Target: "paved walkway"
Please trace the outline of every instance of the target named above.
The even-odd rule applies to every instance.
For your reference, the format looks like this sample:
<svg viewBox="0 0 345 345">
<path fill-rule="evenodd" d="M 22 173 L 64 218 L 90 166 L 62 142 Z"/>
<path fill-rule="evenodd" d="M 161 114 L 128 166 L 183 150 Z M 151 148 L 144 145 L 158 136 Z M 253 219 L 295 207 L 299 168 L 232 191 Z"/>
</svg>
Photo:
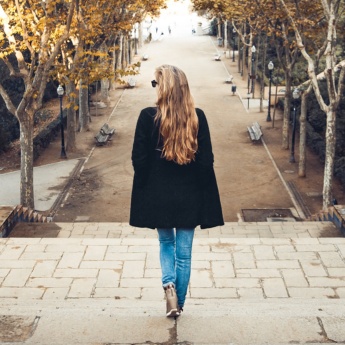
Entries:
<svg viewBox="0 0 345 345">
<path fill-rule="evenodd" d="M 336 236 L 336 231 L 331 223 L 305 222 L 280 223 L 228 223 L 224 226 L 206 231 L 197 230 L 193 250 L 192 274 L 184 314 L 176 321 L 164 317 L 165 304 L 160 286 L 160 271 L 158 242 L 155 230 L 135 229 L 120 223 L 61 223 L 41 224 L 50 238 L 41 238 L 40 224 L 28 224 L 26 231 L 31 231 L 32 238 L 15 237 L 0 240 L 0 307 L 1 313 L 0 344 L 84 344 L 257 344 L 316 344 L 345 343 L 345 278 L 345 238 L 320 236 Z"/>
</svg>

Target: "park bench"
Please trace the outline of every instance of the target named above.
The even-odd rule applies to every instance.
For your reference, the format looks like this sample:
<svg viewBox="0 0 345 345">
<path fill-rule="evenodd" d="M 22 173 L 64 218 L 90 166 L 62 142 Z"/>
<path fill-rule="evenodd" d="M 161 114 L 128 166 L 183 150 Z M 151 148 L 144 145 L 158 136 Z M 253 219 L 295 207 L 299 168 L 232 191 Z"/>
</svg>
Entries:
<svg viewBox="0 0 345 345">
<path fill-rule="evenodd" d="M 221 55 L 219 54 L 215 54 L 214 59 L 216 61 L 221 61 Z"/>
<path fill-rule="evenodd" d="M 95 137 L 97 146 L 102 146 L 106 144 L 110 139 L 113 134 L 114 134 L 115 130 L 114 128 L 109 127 L 108 123 L 104 123 L 99 132 Z"/>
<path fill-rule="evenodd" d="M 96 145 L 98 146 L 102 146 L 106 144 L 109 138 L 109 135 L 105 135 L 100 132 L 95 136 L 96 141 Z"/>
<path fill-rule="evenodd" d="M 234 83 L 233 82 L 233 78 L 234 78 L 231 74 L 225 81 L 225 83 L 230 84 Z"/>
<path fill-rule="evenodd" d="M 130 88 L 134 88 L 136 84 L 136 80 L 133 78 L 129 78 L 128 81 L 128 87 Z"/>
<path fill-rule="evenodd" d="M 109 127 L 108 123 L 104 123 L 100 130 L 100 131 L 103 135 L 107 135 L 112 136 L 114 134 L 115 130 L 115 128 L 113 128 Z"/>
<path fill-rule="evenodd" d="M 147 61 L 149 57 L 148 54 L 144 54 L 142 58 L 142 60 L 146 61 L 146 59 Z"/>
<path fill-rule="evenodd" d="M 263 135 L 261 128 L 258 122 L 256 122 L 251 125 L 253 126 L 248 126 L 247 129 L 250 137 L 253 142 L 257 142 L 262 139 L 261 138 Z"/>
</svg>

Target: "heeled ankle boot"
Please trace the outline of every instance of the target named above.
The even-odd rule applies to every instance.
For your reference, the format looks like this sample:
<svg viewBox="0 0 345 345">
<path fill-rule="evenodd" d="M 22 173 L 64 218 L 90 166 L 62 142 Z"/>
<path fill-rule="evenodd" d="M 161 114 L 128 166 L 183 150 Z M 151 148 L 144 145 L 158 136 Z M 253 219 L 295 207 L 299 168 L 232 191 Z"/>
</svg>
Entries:
<svg viewBox="0 0 345 345">
<path fill-rule="evenodd" d="M 173 285 L 170 285 L 165 288 L 166 304 L 166 316 L 170 317 L 174 317 L 179 315 L 178 305 L 177 301 L 177 297 L 175 289 Z"/>
</svg>

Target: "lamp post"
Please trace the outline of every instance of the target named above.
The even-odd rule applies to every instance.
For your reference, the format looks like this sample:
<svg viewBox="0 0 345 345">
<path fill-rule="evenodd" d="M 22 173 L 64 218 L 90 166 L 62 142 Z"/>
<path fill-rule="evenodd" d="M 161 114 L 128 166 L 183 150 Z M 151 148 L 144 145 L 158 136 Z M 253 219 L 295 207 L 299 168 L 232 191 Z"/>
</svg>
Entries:
<svg viewBox="0 0 345 345">
<path fill-rule="evenodd" d="M 291 154 L 289 162 L 291 163 L 295 163 L 295 158 L 294 154 L 295 142 L 296 122 L 296 113 L 297 111 L 296 106 L 297 100 L 298 100 L 300 96 L 300 92 L 298 88 L 295 88 L 292 95 L 293 97 L 293 120 L 292 137 L 291 150 Z"/>
<path fill-rule="evenodd" d="M 62 98 L 64 94 L 64 90 L 62 86 L 60 84 L 57 89 L 57 93 L 60 100 L 60 119 L 61 137 L 61 153 L 60 158 L 67 158 L 64 142 L 64 130 L 63 119 L 62 102 Z"/>
<path fill-rule="evenodd" d="M 253 45 L 251 49 L 252 53 L 252 73 L 251 77 L 252 81 L 251 93 L 252 93 L 254 99 L 254 82 L 255 76 L 254 67 L 255 55 L 256 49 L 254 45 Z"/>
<path fill-rule="evenodd" d="M 272 121 L 271 120 L 271 90 L 272 78 L 272 74 L 274 67 L 274 65 L 272 61 L 270 61 L 268 65 L 269 75 L 269 87 L 268 104 L 268 112 L 266 120 L 268 122 Z"/>
<path fill-rule="evenodd" d="M 233 29 L 233 52 L 232 61 L 235 62 L 235 39 L 236 31 L 237 30 Z"/>
</svg>

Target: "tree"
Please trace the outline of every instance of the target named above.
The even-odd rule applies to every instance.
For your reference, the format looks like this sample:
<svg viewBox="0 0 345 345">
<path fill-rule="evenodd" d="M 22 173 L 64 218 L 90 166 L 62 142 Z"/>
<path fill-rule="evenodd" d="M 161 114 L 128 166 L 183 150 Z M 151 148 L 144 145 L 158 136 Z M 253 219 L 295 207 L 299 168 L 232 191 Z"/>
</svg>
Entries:
<svg viewBox="0 0 345 345">
<path fill-rule="evenodd" d="M 9 0 L 0 4 L 0 23 L 3 29 L 0 33 L 0 58 L 5 64 L 9 71 L 12 78 L 20 79 L 23 83 L 25 91 L 19 104 L 14 104 L 5 87 L 0 80 L 0 94 L 4 101 L 9 112 L 18 119 L 20 126 L 21 168 L 20 193 L 20 202 L 25 206 L 34 208 L 33 171 L 33 136 L 34 114 L 42 105 L 43 96 L 49 76 L 50 71 L 60 51 L 61 46 L 69 36 L 76 0 L 55 0 L 37 1 Z"/>
<path fill-rule="evenodd" d="M 336 115 L 340 100 L 344 90 L 345 70 L 345 64 L 338 64 L 338 69 L 333 68 L 337 65 L 337 33 L 339 20 L 342 8 L 344 4 L 342 0 L 319 0 L 317 1 L 322 7 L 326 24 L 325 27 L 324 53 L 325 63 L 324 75 L 327 83 L 327 89 L 328 103 L 321 94 L 317 76 L 315 59 L 309 51 L 302 34 L 305 22 L 299 11 L 295 2 L 289 2 L 286 0 L 280 0 L 283 9 L 288 16 L 295 34 L 298 47 L 308 64 L 308 74 L 316 97 L 321 109 L 326 113 L 326 145 L 323 190 L 323 209 L 326 210 L 332 203 L 332 186 L 336 138 L 335 127 Z"/>
</svg>

